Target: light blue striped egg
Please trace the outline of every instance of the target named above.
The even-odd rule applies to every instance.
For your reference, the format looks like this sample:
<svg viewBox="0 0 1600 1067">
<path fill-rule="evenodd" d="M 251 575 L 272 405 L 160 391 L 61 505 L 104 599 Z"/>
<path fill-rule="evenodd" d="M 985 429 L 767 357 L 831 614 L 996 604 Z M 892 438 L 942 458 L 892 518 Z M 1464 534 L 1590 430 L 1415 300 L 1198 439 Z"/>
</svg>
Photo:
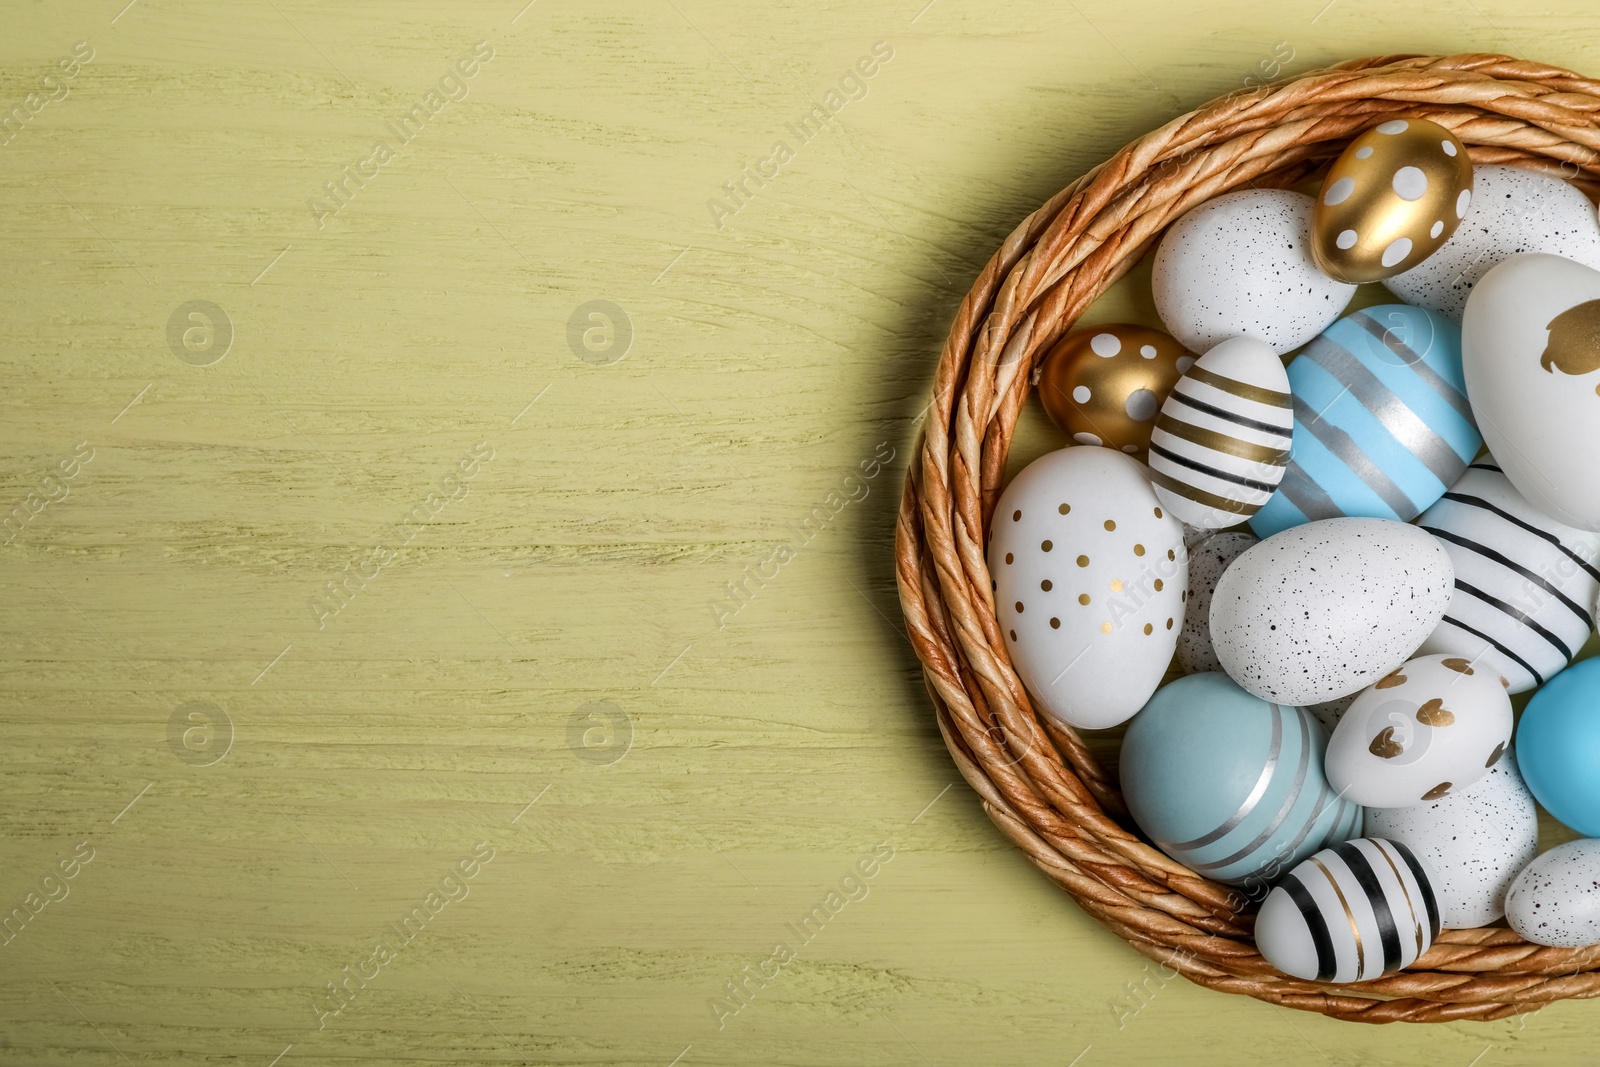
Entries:
<svg viewBox="0 0 1600 1067">
<path fill-rule="evenodd" d="M 1304 709 L 1274 704 L 1248 694 L 1222 672 L 1206 672 L 1181 678 L 1160 689 L 1130 722 L 1121 748 L 1120 767 L 1122 793 L 1137 825 L 1169 856 L 1206 878 L 1263 891 L 1302 860 L 1322 848 L 1362 834 L 1364 809 L 1337 796 L 1326 782 L 1323 760 L 1327 737 L 1319 723 Z"/>
<path fill-rule="evenodd" d="M 1457 480 L 1483 444 L 1467 400 L 1462 369 L 1460 326 L 1438 315 L 1409 305 L 1395 304 L 1364 309 L 1340 319 L 1315 339 L 1287 366 L 1295 420 L 1289 465 L 1276 493 L 1249 522 L 1261 538 L 1314 519 L 1354 516 L 1410 521 L 1431 505 Z"/>
</svg>

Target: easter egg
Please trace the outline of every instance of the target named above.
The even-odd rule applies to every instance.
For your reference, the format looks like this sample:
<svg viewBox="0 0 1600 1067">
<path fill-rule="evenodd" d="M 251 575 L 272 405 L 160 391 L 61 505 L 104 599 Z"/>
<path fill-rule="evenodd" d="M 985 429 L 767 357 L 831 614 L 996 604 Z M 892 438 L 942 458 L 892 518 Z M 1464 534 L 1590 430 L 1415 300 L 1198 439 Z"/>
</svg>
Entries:
<svg viewBox="0 0 1600 1067">
<path fill-rule="evenodd" d="M 1539 252 L 1511 256 L 1485 274 L 1474 288 L 1463 318 L 1465 382 L 1486 441 L 1507 477 L 1530 504 L 1564 524 L 1587 530 L 1600 530 L 1600 430 L 1600 271 L 1561 257 Z"/>
<path fill-rule="evenodd" d="M 1294 869 L 1263 901 L 1255 924 L 1255 941 L 1263 957 L 1281 972 L 1301 979 L 1341 983 L 1367 980 L 1409 966 L 1428 949 L 1441 930 L 1440 915 L 1428 869 L 1405 844 L 1381 839 L 1366 838 L 1349 841 L 1314 854 Z"/>
<path fill-rule="evenodd" d="M 1506 892 L 1523 867 L 1538 853 L 1538 822 L 1536 805 L 1517 770 L 1514 754 L 1510 749 L 1481 779 L 1438 800 L 1400 808 L 1367 808 L 1366 833 L 1407 845 L 1431 870 L 1442 928 L 1469 929 L 1492 924 L 1504 915 Z"/>
<path fill-rule="evenodd" d="M 1336 322 L 1290 363 L 1287 370 L 1295 419 L 1290 460 L 1277 493 L 1249 520 L 1254 531 L 1264 537 L 1309 520 L 1345 515 L 1412 520 L 1441 496 L 1473 460 L 1482 443 L 1467 396 L 1461 361 L 1461 330 L 1454 323 L 1426 311 L 1401 305 L 1386 305 L 1360 310 Z"/>
<path fill-rule="evenodd" d="M 1106 324 L 1072 332 L 1057 342 L 1043 359 L 1037 385 L 1041 403 L 1052 420 L 1077 443 L 1111 447 L 1130 454 L 1142 454 L 1149 444 L 1151 432 L 1161 404 L 1181 375 L 1194 361 L 1194 356 L 1163 332 L 1135 324 Z"/>
<path fill-rule="evenodd" d="M 1120 754 L 1120 780 L 1124 798 L 1136 823 L 1164 852 L 1193 871 L 1224 883 L 1265 887 L 1300 860 L 1325 845 L 1358 835 L 1362 827 L 1362 808 L 1335 795 L 1325 781 L 1322 763 L 1326 735 L 1305 711 L 1253 698 L 1220 672 L 1189 675 L 1164 686 L 1129 723 Z"/>
<path fill-rule="evenodd" d="M 1314 257 L 1319 266 L 1332 277 L 1352 283 L 1371 282 L 1397 274 L 1422 262 L 1449 239 L 1467 212 L 1471 199 L 1472 169 L 1464 146 L 1450 131 L 1428 120 L 1390 119 L 1355 137 L 1331 166 L 1316 200 L 1312 224 Z"/>
<path fill-rule="evenodd" d="M 1514 879 L 1506 898 L 1506 916 L 1512 929 L 1530 943 L 1558 947 L 1581 947 L 1600 944 L 1600 840 L 1578 839 L 1557 846 L 1533 859 Z"/>
<path fill-rule="evenodd" d="M 1563 525 L 1532 507 L 1491 460 L 1474 463 L 1443 497 L 1423 514 L 1417 524 L 1439 539 L 1454 566 L 1455 586 L 1451 604 L 1439 626 L 1422 646 L 1423 653 L 1450 653 L 1466 657 L 1482 669 L 1504 676 L 1513 695 L 1532 689 L 1567 666 L 1592 633 L 1592 609 L 1600 590 L 1600 571 L 1594 564 L 1600 553 L 1600 534 Z"/>
<path fill-rule="evenodd" d="M 1517 730 L 1517 746 L 1522 774 L 1535 799 L 1556 819 L 1586 837 L 1600 837 L 1600 728 L 1600 660 L 1588 659 L 1574 664 L 1541 687 L 1524 709 Z"/>
<path fill-rule="evenodd" d="M 1448 555 L 1432 536 L 1413 526 L 1379 518 L 1336 518 L 1303 524 L 1264 540 L 1237 557 L 1218 580 L 1209 610 L 1213 648 L 1226 671 L 1246 690 L 1262 698 L 1303 707 L 1355 693 L 1398 668 L 1436 627 L 1450 599 L 1453 573 Z"/>
<path fill-rule="evenodd" d="M 1070 726 L 1095 729 L 1117 725 L 1132 716 L 1157 688 L 1170 662 L 1183 619 L 1188 567 L 1180 523 L 1161 507 L 1139 463 L 1107 447 L 1075 446 L 1046 454 L 1020 472 L 1001 495 L 993 515 L 987 556 L 998 621 L 1015 669 L 1041 711 Z"/>
<path fill-rule="evenodd" d="M 1289 454 L 1293 423 L 1287 377 L 1279 357 L 1265 343 L 1243 335 L 1223 341 L 1205 353 L 1186 370 L 1164 402 L 1150 441 L 1149 466 L 1157 495 L 1174 515 L 1190 526 L 1215 529 L 1236 525 L 1256 512 L 1279 486 Z"/>
<path fill-rule="evenodd" d="M 1405 303 L 1429 309 L 1459 323 L 1469 293 L 1486 272 L 1512 254 L 1527 252 L 1543 252 L 1563 256 L 1600 270 L 1600 230 L 1594 209 L 1581 191 L 1559 178 L 1510 165 L 1482 165 L 1474 168 L 1472 202 L 1458 230 L 1435 253 L 1405 272 L 1383 280 L 1383 284 Z"/>
<path fill-rule="evenodd" d="M 1281 356 L 1307 342 L 1341 314 L 1356 287 L 1329 277 L 1315 265 L 1310 248 L 1311 197 L 1288 190 L 1246 189 L 1220 195 L 1190 210 L 1171 225 L 1158 246 L 1153 266 L 1152 285 L 1157 312 L 1169 332 L 1191 351 L 1204 352 L 1232 335 L 1257 337 Z"/>
<path fill-rule="evenodd" d="M 1184 671 L 1189 674 L 1223 670 L 1212 646 L 1209 627 L 1210 605 L 1216 583 L 1229 565 L 1243 552 L 1259 541 L 1254 535 L 1243 531 L 1220 531 L 1189 545 L 1188 584 L 1184 622 L 1177 644 L 1177 658 Z"/>
<path fill-rule="evenodd" d="M 1498 675 L 1460 657 L 1435 655 L 1412 658 L 1362 692 L 1342 716 L 1330 740 L 1327 755 L 1327 778 L 1342 795 L 1369 808 L 1398 808 L 1446 797 L 1480 779 L 1500 760 L 1511 741 L 1514 720 L 1510 699 Z"/>
</svg>

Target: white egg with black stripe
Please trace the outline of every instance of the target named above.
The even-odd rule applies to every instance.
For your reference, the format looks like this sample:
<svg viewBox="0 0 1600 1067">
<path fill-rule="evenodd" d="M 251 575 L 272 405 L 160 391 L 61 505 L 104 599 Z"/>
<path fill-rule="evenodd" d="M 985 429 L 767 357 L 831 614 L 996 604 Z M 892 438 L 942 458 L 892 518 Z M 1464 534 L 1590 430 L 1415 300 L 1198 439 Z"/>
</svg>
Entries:
<svg viewBox="0 0 1600 1067">
<path fill-rule="evenodd" d="M 1594 629 L 1593 605 L 1600 590 L 1600 534 L 1566 525 L 1539 511 L 1522 496 L 1492 459 L 1474 463 L 1443 497 L 1423 514 L 1418 524 L 1435 536 L 1449 555 L 1455 570 L 1454 592 L 1447 612 L 1420 652 L 1459 655 L 1506 679 L 1513 694 L 1532 690 L 1569 665 Z"/>
<path fill-rule="evenodd" d="M 1163 404 L 1150 440 L 1149 461 L 1152 481 L 1163 504 L 1182 521 L 1196 527 L 1218 529 L 1235 525 L 1253 516 L 1275 492 L 1288 464 L 1294 420 L 1287 373 L 1276 352 L 1262 341 L 1242 336 L 1229 338 L 1207 351 L 1183 374 Z"/>
<path fill-rule="evenodd" d="M 1260 908 L 1254 929 L 1257 947 L 1267 962 L 1286 975 L 1307 980 L 1344 983 L 1368 980 L 1407 967 L 1426 952 L 1440 932 L 1440 914 L 1432 885 L 1432 874 L 1407 846 L 1389 840 L 1360 838 L 1319 851 L 1298 865 L 1272 890 Z"/>
</svg>

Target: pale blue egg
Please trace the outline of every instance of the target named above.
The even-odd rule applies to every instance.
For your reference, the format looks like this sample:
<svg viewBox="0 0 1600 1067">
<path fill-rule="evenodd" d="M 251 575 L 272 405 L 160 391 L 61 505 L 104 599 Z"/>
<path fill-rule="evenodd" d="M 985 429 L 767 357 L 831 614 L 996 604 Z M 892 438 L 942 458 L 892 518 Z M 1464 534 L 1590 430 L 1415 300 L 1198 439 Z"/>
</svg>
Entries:
<svg viewBox="0 0 1600 1067">
<path fill-rule="evenodd" d="M 1277 491 L 1249 521 L 1253 531 L 1262 538 L 1311 520 L 1347 515 L 1410 521 L 1435 502 L 1461 475 L 1483 444 L 1465 393 L 1460 326 L 1443 317 L 1409 305 L 1393 304 L 1362 309 L 1338 320 L 1308 345 L 1287 367 L 1294 416 L 1293 441 L 1288 465 Z"/>
<path fill-rule="evenodd" d="M 1585 837 L 1600 837 L 1600 731 L 1597 727 L 1596 710 L 1600 705 L 1600 660 L 1588 659 L 1571 666 L 1549 681 L 1530 699 L 1516 731 L 1516 749 L 1524 780 L 1536 799 L 1553 817 Z"/>
<path fill-rule="evenodd" d="M 1120 755 L 1121 791 L 1136 822 L 1167 855 L 1207 878 L 1263 891 L 1311 853 L 1362 834 L 1364 809 L 1337 796 L 1328 785 L 1322 768 L 1327 734 L 1306 710 L 1272 703 L 1246 693 L 1224 673 L 1210 672 L 1187 676 L 1162 687 L 1129 723 Z"/>
</svg>

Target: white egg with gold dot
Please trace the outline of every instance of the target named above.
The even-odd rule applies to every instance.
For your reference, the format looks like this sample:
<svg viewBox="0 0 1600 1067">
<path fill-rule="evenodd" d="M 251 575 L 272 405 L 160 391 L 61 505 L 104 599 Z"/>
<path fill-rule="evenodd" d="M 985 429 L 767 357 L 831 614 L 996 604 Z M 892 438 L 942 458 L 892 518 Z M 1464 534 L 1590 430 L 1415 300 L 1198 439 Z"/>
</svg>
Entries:
<svg viewBox="0 0 1600 1067">
<path fill-rule="evenodd" d="M 996 618 L 1011 662 L 1039 710 L 1070 726 L 1095 729 L 1117 725 L 1135 714 L 1161 682 L 1182 629 L 1188 576 L 1182 524 L 1161 506 L 1139 463 L 1110 448 L 1071 447 L 1046 454 L 1019 473 L 1000 497 L 991 520 L 987 556 Z"/>
</svg>

